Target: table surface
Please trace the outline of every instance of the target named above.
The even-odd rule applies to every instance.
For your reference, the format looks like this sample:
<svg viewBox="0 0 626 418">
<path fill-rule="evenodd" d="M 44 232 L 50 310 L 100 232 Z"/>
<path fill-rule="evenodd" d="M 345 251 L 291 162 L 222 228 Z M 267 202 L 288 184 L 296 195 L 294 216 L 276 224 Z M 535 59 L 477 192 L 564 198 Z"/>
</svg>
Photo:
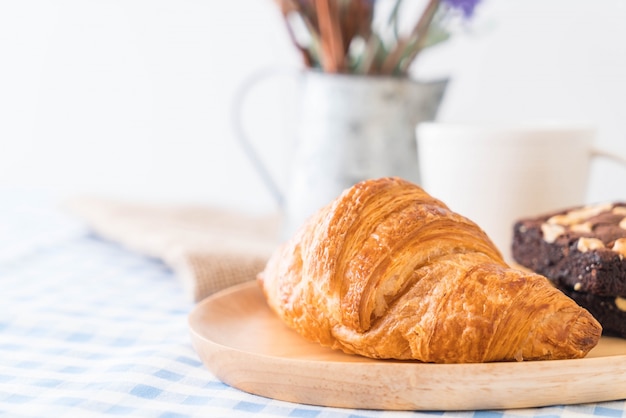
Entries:
<svg viewBox="0 0 626 418">
<path fill-rule="evenodd" d="M 0 416 L 15 417 L 73 416 L 192 417 L 406 417 L 429 416 L 458 417 L 493 417 L 626 416 L 626 402 L 620 401 L 590 404 L 501 411 L 433 412 L 351 410 L 302 405 L 268 399 L 243 392 L 223 384 L 204 367 L 190 342 L 187 318 L 194 306 L 169 268 L 160 261 L 142 256 L 93 234 L 86 225 L 64 213 L 55 199 L 45 195 L 11 190 L 0 193 Z"/>
</svg>

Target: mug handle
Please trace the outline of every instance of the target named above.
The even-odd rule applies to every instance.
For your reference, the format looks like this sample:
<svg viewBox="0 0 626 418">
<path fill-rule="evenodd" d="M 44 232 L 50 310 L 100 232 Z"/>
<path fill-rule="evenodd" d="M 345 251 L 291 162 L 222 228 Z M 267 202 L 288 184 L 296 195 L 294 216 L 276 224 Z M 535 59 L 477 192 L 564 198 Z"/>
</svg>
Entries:
<svg viewBox="0 0 626 418">
<path fill-rule="evenodd" d="M 593 157 L 601 157 L 606 158 L 622 165 L 626 167 L 626 156 L 621 155 L 613 152 L 598 148 L 592 148 L 591 153 Z"/>
<path fill-rule="evenodd" d="M 243 150 L 278 205 L 281 209 L 284 204 L 284 195 L 278 184 L 272 176 L 265 163 L 254 146 L 252 141 L 243 128 L 242 113 L 243 106 L 249 94 L 254 87 L 260 83 L 274 77 L 287 75 L 292 76 L 297 75 L 296 70 L 288 70 L 273 68 L 266 68 L 253 73 L 246 78 L 235 93 L 231 110 L 231 120 L 236 137 Z"/>
</svg>

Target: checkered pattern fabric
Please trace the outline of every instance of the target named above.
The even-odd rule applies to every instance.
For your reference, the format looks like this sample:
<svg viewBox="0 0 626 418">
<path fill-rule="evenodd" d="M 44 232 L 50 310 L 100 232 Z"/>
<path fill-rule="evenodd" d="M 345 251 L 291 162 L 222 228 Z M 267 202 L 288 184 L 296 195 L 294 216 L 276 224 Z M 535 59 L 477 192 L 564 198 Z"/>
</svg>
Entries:
<svg viewBox="0 0 626 418">
<path fill-rule="evenodd" d="M 16 192 L 5 192 L 0 197 L 0 417 L 86 417 L 115 416 L 175 418 L 182 417 L 293 417 L 309 418 L 406 417 L 429 416 L 458 417 L 570 417 L 585 416 L 624 417 L 626 405 L 623 401 L 595 404 L 506 411 L 446 412 L 417 412 L 352 410 L 301 405 L 264 398 L 239 391 L 220 382 L 204 367 L 190 344 L 187 317 L 193 306 L 169 268 L 160 261 L 135 254 L 113 243 L 101 240 L 76 220 L 66 216 L 57 208 L 53 199 Z"/>
</svg>

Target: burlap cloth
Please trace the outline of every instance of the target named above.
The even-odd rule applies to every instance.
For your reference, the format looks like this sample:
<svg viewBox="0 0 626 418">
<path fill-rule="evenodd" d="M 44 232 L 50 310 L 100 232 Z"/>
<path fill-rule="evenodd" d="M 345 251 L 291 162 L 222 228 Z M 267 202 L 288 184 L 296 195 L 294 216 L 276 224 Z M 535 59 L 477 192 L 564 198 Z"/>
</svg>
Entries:
<svg viewBox="0 0 626 418">
<path fill-rule="evenodd" d="M 193 300 L 198 301 L 224 288 L 254 279 L 278 244 L 279 216 L 254 216 L 213 207 L 145 204 L 94 198 L 78 198 L 66 202 L 66 207 L 75 215 L 83 219 L 95 233 L 108 240 L 116 242 L 130 250 L 149 256 L 159 258 L 172 268 Z"/>
</svg>

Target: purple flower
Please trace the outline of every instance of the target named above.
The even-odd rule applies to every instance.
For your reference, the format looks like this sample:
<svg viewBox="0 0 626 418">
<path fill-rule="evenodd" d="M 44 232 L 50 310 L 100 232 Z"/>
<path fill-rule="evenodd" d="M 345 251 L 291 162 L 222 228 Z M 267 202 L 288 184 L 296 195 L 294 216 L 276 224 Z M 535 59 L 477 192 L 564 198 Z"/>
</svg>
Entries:
<svg viewBox="0 0 626 418">
<path fill-rule="evenodd" d="M 480 0 L 443 0 L 442 2 L 446 5 L 451 8 L 460 10 L 465 18 L 471 18 L 474 12 L 476 6 Z"/>
</svg>

